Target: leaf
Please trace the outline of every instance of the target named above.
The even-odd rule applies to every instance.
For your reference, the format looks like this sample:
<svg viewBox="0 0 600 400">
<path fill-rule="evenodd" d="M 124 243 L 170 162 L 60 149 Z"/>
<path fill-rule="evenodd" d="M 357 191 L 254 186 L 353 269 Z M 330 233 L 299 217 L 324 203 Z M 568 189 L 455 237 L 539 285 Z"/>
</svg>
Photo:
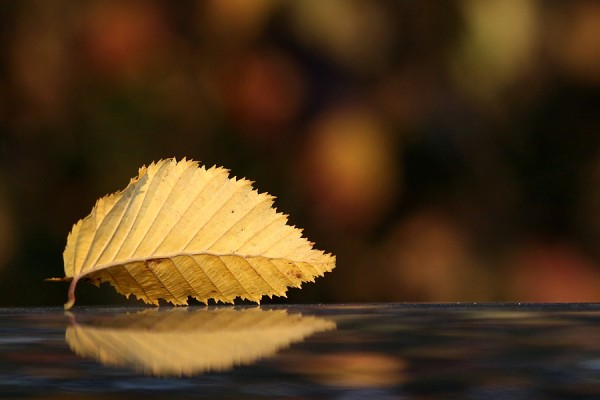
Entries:
<svg viewBox="0 0 600 400">
<path fill-rule="evenodd" d="M 301 230 L 287 224 L 287 217 L 273 209 L 273 196 L 253 190 L 250 180 L 228 178 L 228 171 L 219 167 L 206 168 L 193 161 L 168 159 L 141 168 L 138 175 L 124 190 L 98 200 L 90 215 L 76 223 L 69 235 L 63 255 L 64 259 L 65 279 L 72 279 L 65 309 L 69 309 L 75 303 L 75 289 L 78 281 L 84 278 L 97 285 L 108 281 L 120 293 L 128 297 L 132 294 L 147 303 L 158 305 L 161 298 L 175 305 L 187 305 L 189 295 L 204 303 L 211 299 L 231 304 L 236 297 L 259 302 L 262 296 L 285 296 L 288 287 L 300 287 L 303 282 L 312 281 L 335 267 L 335 256 L 313 249 L 313 244 L 303 237 Z"/>
<path fill-rule="evenodd" d="M 270 357 L 278 351 L 315 333 L 335 329 L 335 323 L 325 319 L 297 314 L 289 314 L 284 310 L 242 309 L 214 309 L 171 309 L 166 311 L 150 310 L 79 324 L 74 317 L 66 330 L 65 339 L 71 350 L 81 357 L 97 359 L 101 364 L 130 368 L 149 375 L 162 376 L 187 376 L 212 371 L 224 371 L 239 365 L 247 365 L 266 357 Z"/>
</svg>

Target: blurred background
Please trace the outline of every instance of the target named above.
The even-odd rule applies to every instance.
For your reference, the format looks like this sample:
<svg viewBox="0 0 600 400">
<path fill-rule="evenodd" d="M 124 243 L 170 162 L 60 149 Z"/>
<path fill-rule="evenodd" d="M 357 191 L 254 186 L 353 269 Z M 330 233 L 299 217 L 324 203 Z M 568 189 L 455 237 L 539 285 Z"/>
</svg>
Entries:
<svg viewBox="0 0 600 400">
<path fill-rule="evenodd" d="M 66 1 L 3 1 L 0 6 L 0 305 L 60 305 L 66 300 L 67 284 L 42 282 L 45 277 L 63 277 L 62 252 L 72 224 L 89 213 L 97 198 L 124 188 L 140 166 L 162 158 L 186 156 L 209 165 L 218 164 L 256 182 L 255 186 L 278 197 L 276 204 L 320 248 L 337 255 L 337 268 L 313 284 L 289 291 L 289 302 L 480 301 L 600 301 L 600 2 L 592 0 L 560 1 L 527 0 L 387 1 L 346 0 Z M 126 302 L 110 288 L 78 285 L 78 304 Z"/>
</svg>

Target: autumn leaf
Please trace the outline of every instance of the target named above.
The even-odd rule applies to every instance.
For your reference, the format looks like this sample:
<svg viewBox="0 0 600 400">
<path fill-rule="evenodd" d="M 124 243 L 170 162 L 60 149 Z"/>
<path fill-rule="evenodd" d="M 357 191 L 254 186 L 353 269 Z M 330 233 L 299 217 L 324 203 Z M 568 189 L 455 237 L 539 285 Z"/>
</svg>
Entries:
<svg viewBox="0 0 600 400">
<path fill-rule="evenodd" d="M 71 350 L 81 357 L 94 359 L 106 365 L 130 368 L 153 376 L 187 376 L 212 371 L 224 371 L 240 365 L 245 365 L 273 355 L 278 351 L 315 333 L 335 329 L 335 323 L 326 319 L 298 314 L 288 314 L 285 310 L 237 309 L 227 308 L 190 310 L 178 308 L 164 311 L 155 309 L 84 322 L 78 322 L 73 315 L 65 334 L 65 339 Z"/>
<path fill-rule="evenodd" d="M 132 294 L 147 303 L 158 305 L 161 298 L 175 305 L 187 305 L 189 296 L 205 303 L 210 299 L 231 304 L 236 297 L 259 302 L 262 296 L 285 296 L 288 287 L 300 287 L 303 282 L 312 281 L 335 267 L 335 256 L 313 249 L 313 244 L 303 237 L 301 230 L 287 224 L 287 216 L 277 212 L 273 206 L 273 196 L 253 190 L 250 180 L 229 178 L 227 170 L 219 167 L 206 168 L 193 161 L 168 159 L 141 168 L 138 174 L 124 190 L 99 199 L 90 215 L 76 223 L 69 235 L 63 255 L 65 279 L 71 279 L 65 310 L 71 308 L 75 301 L 75 287 L 82 278 L 97 285 L 107 281 L 120 293 L 128 297 Z"/>
</svg>

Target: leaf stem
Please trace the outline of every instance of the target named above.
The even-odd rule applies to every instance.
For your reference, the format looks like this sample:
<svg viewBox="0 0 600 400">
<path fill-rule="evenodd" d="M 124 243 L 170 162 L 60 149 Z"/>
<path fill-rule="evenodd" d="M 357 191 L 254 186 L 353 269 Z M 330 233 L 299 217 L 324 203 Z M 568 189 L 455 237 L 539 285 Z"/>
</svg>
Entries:
<svg viewBox="0 0 600 400">
<path fill-rule="evenodd" d="M 72 308 L 74 304 L 76 299 L 75 296 L 75 289 L 78 279 L 76 276 L 71 282 L 69 287 L 68 294 L 68 302 L 64 304 L 64 310 L 68 310 Z"/>
</svg>

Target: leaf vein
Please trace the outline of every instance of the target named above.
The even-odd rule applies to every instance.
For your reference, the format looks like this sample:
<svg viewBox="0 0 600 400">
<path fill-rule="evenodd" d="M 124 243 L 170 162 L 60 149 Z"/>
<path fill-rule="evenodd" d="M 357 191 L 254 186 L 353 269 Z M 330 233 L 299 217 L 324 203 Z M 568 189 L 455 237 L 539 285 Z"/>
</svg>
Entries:
<svg viewBox="0 0 600 400">
<path fill-rule="evenodd" d="M 262 279 L 273 291 L 273 293 L 276 293 L 277 291 L 271 283 L 267 281 L 264 277 L 245 257 L 241 257 L 242 260 L 254 271 L 256 275 Z"/>
<path fill-rule="evenodd" d="M 163 288 L 168 292 L 170 296 L 178 302 L 182 302 L 182 300 L 176 296 L 175 295 L 167 286 L 165 283 L 154 270 L 150 264 L 148 263 L 144 263 L 144 265 L 154 276 Z M 159 265 L 161 264 L 156 264 Z M 167 300 L 169 299 L 164 299 Z"/>
<path fill-rule="evenodd" d="M 228 264 L 223 260 L 221 256 L 217 256 L 217 257 L 219 261 L 225 268 L 239 285 L 239 287 L 249 295 L 250 295 L 250 293 L 246 287 L 244 287 L 244 286 L 238 278 L 237 275 L 232 272 Z M 238 256 L 233 256 L 236 257 Z"/>
<path fill-rule="evenodd" d="M 229 234 L 232 230 L 239 222 L 245 218 L 255 209 L 261 204 L 259 202 L 252 207 L 250 208 L 242 215 L 236 220 L 234 220 L 230 226 L 215 240 L 209 245 L 205 247 L 207 250 L 212 248 L 224 237 Z"/>
<path fill-rule="evenodd" d="M 139 242 L 132 254 L 135 254 L 141 245 L 146 239 L 148 234 L 153 228 L 165 205 L 170 197 L 172 193 L 172 187 L 167 197 L 166 195 L 163 202 L 157 212 L 152 222 L 149 227 L 145 230 L 144 235 Z M 159 172 L 162 172 L 163 168 L 169 164 L 167 163 L 163 163 L 160 168 L 158 172 L 152 177 L 152 181 L 147 184 L 150 185 L 150 183 L 154 183 L 159 175 Z M 162 175 L 161 178 L 162 180 Z"/>
<path fill-rule="evenodd" d="M 172 264 L 174 268 L 181 277 L 182 281 L 186 283 L 190 290 L 189 293 L 191 294 L 192 292 L 197 294 L 196 290 L 181 271 L 179 267 L 175 261 L 175 258 L 169 258 L 168 261 Z"/>
<path fill-rule="evenodd" d="M 212 278 L 208 275 L 204 269 L 193 256 L 189 255 L 186 257 L 190 257 L 194 262 L 197 266 L 200 271 L 205 275 L 208 280 L 213 286 L 215 289 L 220 295 L 222 299 L 226 299 L 224 294 L 216 284 Z M 202 297 L 202 295 L 199 296 Z"/>
<path fill-rule="evenodd" d="M 136 196 L 139 192 L 143 185 L 141 185 L 139 181 L 128 200 L 127 206 L 126 207 L 118 222 L 113 230 L 109 239 L 107 240 L 99 254 L 94 261 L 95 262 L 100 259 L 106 250 L 112 243 L 115 237 L 115 235 L 122 223 L 124 218 L 127 214 Z M 91 246 L 90 250 L 87 255 L 86 258 L 82 264 L 82 267 L 86 265 L 91 251 Z M 102 221 L 101 226 L 107 219 L 107 217 Z M 120 200 L 114 204 L 119 204 Z M 110 210 L 114 209 L 114 205 Z M 123 240 L 121 244 L 122 247 Z"/>
<path fill-rule="evenodd" d="M 173 230 L 179 223 L 183 217 L 187 214 L 189 210 L 196 202 L 196 201 L 200 195 L 204 193 L 209 182 L 206 182 L 202 188 L 199 191 L 194 198 L 186 208 L 181 214 L 176 221 L 158 244 L 154 250 L 153 252 L 157 252 L 155 251 L 163 244 L 166 239 L 170 235 Z"/>
<path fill-rule="evenodd" d="M 197 234 L 193 236 L 191 240 L 184 246 L 185 250 L 190 244 L 202 231 L 215 217 L 218 214 L 223 210 L 226 204 L 235 196 L 236 192 L 237 191 L 233 191 L 231 195 L 224 201 L 222 203 L 214 213 L 205 221 L 203 225 L 198 228 L 197 233 Z M 230 181 L 226 181 L 227 184 Z"/>
</svg>

